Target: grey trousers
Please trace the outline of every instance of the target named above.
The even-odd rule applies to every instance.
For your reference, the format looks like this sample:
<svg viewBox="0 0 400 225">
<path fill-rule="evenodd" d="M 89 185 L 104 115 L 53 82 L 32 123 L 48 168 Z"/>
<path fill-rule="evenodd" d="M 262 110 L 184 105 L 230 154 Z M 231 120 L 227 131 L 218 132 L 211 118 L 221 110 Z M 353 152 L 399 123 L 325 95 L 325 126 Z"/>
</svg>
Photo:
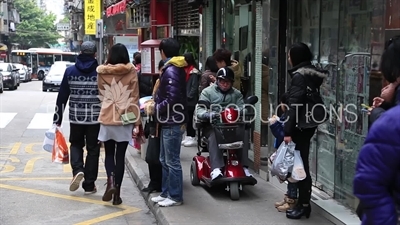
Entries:
<svg viewBox="0 0 400 225">
<path fill-rule="evenodd" d="M 224 150 L 219 149 L 215 133 L 215 130 L 211 127 L 206 127 L 203 131 L 204 136 L 208 138 L 208 149 L 210 158 L 211 170 L 218 168 L 222 168 L 226 166 L 224 161 L 223 154 Z M 244 167 L 248 167 L 248 148 L 246 147 L 242 149 L 237 149 L 236 152 L 238 159 Z M 248 134 L 248 131 L 245 131 L 244 146 L 249 146 L 249 140 L 250 138 Z"/>
</svg>

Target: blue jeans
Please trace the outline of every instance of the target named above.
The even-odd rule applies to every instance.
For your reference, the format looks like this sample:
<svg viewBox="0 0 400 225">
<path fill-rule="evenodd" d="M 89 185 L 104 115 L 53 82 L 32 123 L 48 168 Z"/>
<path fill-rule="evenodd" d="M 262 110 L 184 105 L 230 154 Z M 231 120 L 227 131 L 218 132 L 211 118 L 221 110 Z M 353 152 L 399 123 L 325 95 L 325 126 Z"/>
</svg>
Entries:
<svg viewBox="0 0 400 225">
<path fill-rule="evenodd" d="M 160 160 L 162 167 L 162 192 L 160 196 L 167 198 L 167 197 L 177 202 L 183 202 L 183 180 L 182 169 L 180 160 L 180 156 L 182 136 L 185 130 L 184 125 L 166 125 L 161 127 L 160 146 Z"/>
</svg>

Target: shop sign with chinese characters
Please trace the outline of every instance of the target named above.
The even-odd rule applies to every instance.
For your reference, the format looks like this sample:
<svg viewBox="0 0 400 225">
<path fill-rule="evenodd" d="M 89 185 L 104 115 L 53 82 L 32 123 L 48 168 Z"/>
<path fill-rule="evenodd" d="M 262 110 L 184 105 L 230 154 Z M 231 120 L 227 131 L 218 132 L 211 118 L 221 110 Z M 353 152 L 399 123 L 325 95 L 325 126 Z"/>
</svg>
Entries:
<svg viewBox="0 0 400 225">
<path fill-rule="evenodd" d="M 84 20 L 85 26 L 85 34 L 88 35 L 95 35 L 96 33 L 96 21 L 97 19 L 101 19 L 101 0 L 85 0 L 84 5 L 84 10 L 85 22 Z"/>
<path fill-rule="evenodd" d="M 126 0 L 123 0 L 111 6 L 106 9 L 106 16 L 109 17 L 119 14 L 121 14 L 125 12 L 127 4 Z"/>
</svg>

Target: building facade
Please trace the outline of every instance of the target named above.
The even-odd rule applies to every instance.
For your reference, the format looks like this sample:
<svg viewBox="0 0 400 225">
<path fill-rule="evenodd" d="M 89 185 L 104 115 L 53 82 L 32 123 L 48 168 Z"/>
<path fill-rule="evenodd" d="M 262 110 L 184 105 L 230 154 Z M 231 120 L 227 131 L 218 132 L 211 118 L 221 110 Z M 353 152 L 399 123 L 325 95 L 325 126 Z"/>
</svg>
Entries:
<svg viewBox="0 0 400 225">
<path fill-rule="evenodd" d="M 12 36 L 16 31 L 16 25 L 20 23 L 20 19 L 18 11 L 15 9 L 14 5 L 13 0 L 8 0 L 0 2 L 0 61 L 3 61 L 8 62 L 9 60 L 9 54 L 11 51 L 13 47 L 11 42 L 10 41 L 10 36 Z"/>
<path fill-rule="evenodd" d="M 381 76 L 379 69 L 379 62 L 384 46 L 384 42 L 395 35 L 400 35 L 400 21 L 400 0 L 361 0 L 357 1 L 339 0 L 288 0 L 284 1 L 260 0 L 222 0 L 220 1 L 209 1 L 203 10 L 203 60 L 219 47 L 225 47 L 233 52 L 233 57 L 242 64 L 244 80 L 248 90 L 247 95 L 253 94 L 259 96 L 260 100 L 257 106 L 258 116 L 254 123 L 252 146 L 249 156 L 255 170 L 268 180 L 268 164 L 264 159 L 273 153 L 273 137 L 268 131 L 267 117 L 274 114 L 280 97 L 287 89 L 290 80 L 287 74 L 287 50 L 294 42 L 303 42 L 309 45 L 314 55 L 313 63 L 329 71 L 330 75 L 321 88 L 321 92 L 327 105 L 332 105 L 344 119 L 337 119 L 320 126 L 312 141 L 310 160 L 314 186 L 324 193 L 325 198 L 334 199 L 354 210 L 358 203 L 352 192 L 352 184 L 357 156 L 366 136 L 368 128 L 368 116 L 361 111 L 361 104 L 371 105 L 373 97 L 378 96 L 382 87 Z M 353 116 L 337 106 L 353 104 Z"/>
</svg>

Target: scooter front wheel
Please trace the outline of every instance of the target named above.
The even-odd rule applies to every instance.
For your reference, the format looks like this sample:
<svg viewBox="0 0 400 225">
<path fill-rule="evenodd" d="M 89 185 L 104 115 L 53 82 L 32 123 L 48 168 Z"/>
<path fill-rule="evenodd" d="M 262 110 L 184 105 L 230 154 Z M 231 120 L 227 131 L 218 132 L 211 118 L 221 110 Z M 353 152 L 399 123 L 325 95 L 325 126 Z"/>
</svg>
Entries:
<svg viewBox="0 0 400 225">
<path fill-rule="evenodd" d="M 239 189 L 239 183 L 237 182 L 230 182 L 229 187 L 230 194 L 230 198 L 233 200 L 239 200 L 240 196 Z"/>
<path fill-rule="evenodd" d="M 197 186 L 200 185 L 200 181 L 197 174 L 197 166 L 195 161 L 192 161 L 190 170 L 190 174 L 191 182 L 193 186 Z"/>
</svg>

